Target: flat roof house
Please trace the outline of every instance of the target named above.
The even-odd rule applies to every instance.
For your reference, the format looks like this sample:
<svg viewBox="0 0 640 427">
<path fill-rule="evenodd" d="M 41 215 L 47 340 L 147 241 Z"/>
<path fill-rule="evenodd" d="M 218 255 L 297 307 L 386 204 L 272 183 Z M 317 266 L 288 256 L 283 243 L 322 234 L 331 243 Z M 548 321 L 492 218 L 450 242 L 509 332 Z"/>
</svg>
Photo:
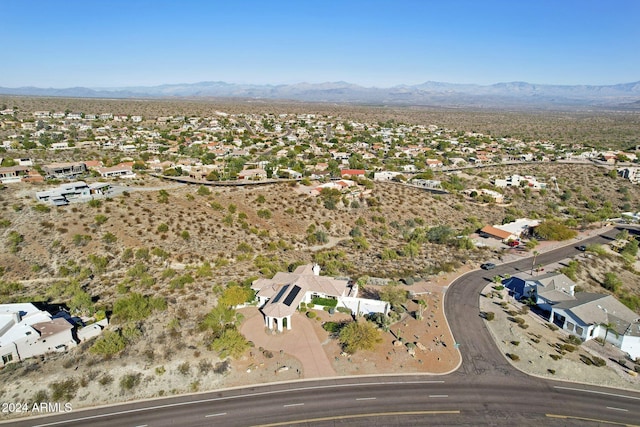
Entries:
<svg viewBox="0 0 640 427">
<path fill-rule="evenodd" d="M 72 201 L 79 201 L 91 199 L 91 187 L 82 181 L 65 183 L 54 189 L 44 191 L 36 192 L 36 200 L 49 202 L 57 206 L 66 205 Z"/>
<path fill-rule="evenodd" d="M 87 172 L 87 168 L 84 162 L 73 162 L 71 163 L 54 163 L 47 165 L 43 165 L 43 170 L 47 177 L 59 178 L 66 179 L 73 178 L 83 174 Z"/>
</svg>

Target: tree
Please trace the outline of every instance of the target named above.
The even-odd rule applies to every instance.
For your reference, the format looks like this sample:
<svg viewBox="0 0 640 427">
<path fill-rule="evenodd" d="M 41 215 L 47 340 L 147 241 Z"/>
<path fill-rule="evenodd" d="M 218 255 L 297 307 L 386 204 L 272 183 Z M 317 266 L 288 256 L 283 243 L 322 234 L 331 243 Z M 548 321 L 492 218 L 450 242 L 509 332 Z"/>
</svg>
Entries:
<svg viewBox="0 0 640 427">
<path fill-rule="evenodd" d="M 250 289 L 236 285 L 234 285 L 226 288 L 223 293 L 219 298 L 218 303 L 227 307 L 233 307 L 244 303 L 253 298 L 253 291 Z"/>
<path fill-rule="evenodd" d="M 381 332 L 377 329 L 375 325 L 367 321 L 352 321 L 342 328 L 339 334 L 339 340 L 342 346 L 345 351 L 352 354 L 360 350 L 373 350 L 378 343 L 382 341 Z"/>
<path fill-rule="evenodd" d="M 563 224 L 557 221 L 553 220 L 548 220 L 543 222 L 543 223 L 536 227 L 535 232 L 540 237 L 548 240 L 561 241 L 570 239 L 576 237 L 577 233 L 574 229 L 573 231 Z"/>
<path fill-rule="evenodd" d="M 399 307 L 407 301 L 408 296 L 408 292 L 400 287 L 396 284 L 389 284 L 391 285 L 384 286 L 378 293 L 380 300 L 386 301 L 390 303 L 392 307 Z"/>
<path fill-rule="evenodd" d="M 603 347 L 606 343 L 606 340 L 610 331 L 614 332 L 616 338 L 619 338 L 619 335 L 616 329 L 615 330 L 616 324 L 612 322 L 608 322 L 606 323 L 602 323 L 598 326 L 605 328 L 605 336 L 603 342 Z"/>
<path fill-rule="evenodd" d="M 214 336 L 218 336 L 226 329 L 233 326 L 242 319 L 242 316 L 229 307 L 222 304 L 218 304 L 207 314 L 198 327 L 203 331 L 210 330 L 214 333 Z"/>
<path fill-rule="evenodd" d="M 219 353 L 220 358 L 228 358 L 226 357 L 239 358 L 249 347 L 249 343 L 241 333 L 234 328 L 228 328 L 223 331 L 221 335 L 215 339 L 213 341 L 210 345 L 211 349 Z"/>
</svg>

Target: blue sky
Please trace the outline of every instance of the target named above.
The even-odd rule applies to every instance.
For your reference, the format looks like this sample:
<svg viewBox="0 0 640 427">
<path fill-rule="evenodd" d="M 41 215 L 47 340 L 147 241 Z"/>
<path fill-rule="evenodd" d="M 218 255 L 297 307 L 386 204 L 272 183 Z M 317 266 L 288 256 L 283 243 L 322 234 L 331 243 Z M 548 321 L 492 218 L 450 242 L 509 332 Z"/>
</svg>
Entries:
<svg viewBox="0 0 640 427">
<path fill-rule="evenodd" d="M 541 0 L 519 1 L 464 0 L 380 1 L 376 0 L 222 1 L 143 1 L 3 0 L 0 5 L 0 25 L 4 39 L 0 52 L 0 86 L 70 87 L 74 86 L 105 87 L 224 81 L 231 83 L 279 84 L 306 82 L 346 81 L 366 86 L 384 87 L 433 81 L 486 84 L 514 81 L 548 84 L 614 84 L 640 80 L 640 0 Z"/>
</svg>

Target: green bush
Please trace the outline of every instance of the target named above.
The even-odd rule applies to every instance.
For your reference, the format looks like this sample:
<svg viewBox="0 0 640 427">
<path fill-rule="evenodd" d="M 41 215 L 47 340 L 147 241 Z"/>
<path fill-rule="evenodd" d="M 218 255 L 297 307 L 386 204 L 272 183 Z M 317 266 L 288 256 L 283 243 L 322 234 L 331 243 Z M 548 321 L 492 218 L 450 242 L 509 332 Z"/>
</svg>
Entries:
<svg viewBox="0 0 640 427">
<path fill-rule="evenodd" d="M 519 361 L 520 359 L 520 358 L 517 354 L 511 353 L 510 353 L 505 354 L 513 361 Z"/>
<path fill-rule="evenodd" d="M 306 316 L 311 319 L 316 318 L 317 316 L 316 312 L 310 311 L 306 313 Z"/>
<path fill-rule="evenodd" d="M 47 213 L 51 211 L 51 209 L 50 207 L 43 204 L 37 203 L 39 204 L 34 205 L 32 208 L 33 211 L 41 213 Z"/>
<path fill-rule="evenodd" d="M 142 375 L 140 373 L 137 373 L 133 374 L 127 374 L 120 378 L 120 386 L 122 390 L 131 390 L 135 388 L 136 386 L 140 384 Z"/>
<path fill-rule="evenodd" d="M 338 302 L 338 300 L 337 299 L 316 297 L 311 300 L 312 304 L 317 305 L 328 307 L 336 307 Z"/>
<path fill-rule="evenodd" d="M 123 350 L 126 346 L 126 342 L 122 335 L 119 332 L 107 330 L 97 339 L 93 345 L 90 350 L 92 353 L 97 354 L 104 356 L 111 356 L 116 354 Z"/>
<path fill-rule="evenodd" d="M 119 299 L 114 303 L 113 310 L 113 319 L 122 322 L 143 320 L 150 315 L 152 311 L 166 309 L 166 301 L 161 297 L 144 296 L 138 293 L 133 293 L 128 296 Z"/>
<path fill-rule="evenodd" d="M 484 317 L 485 317 L 486 320 L 491 321 L 495 319 L 495 313 L 493 312 L 486 312 Z"/>
<path fill-rule="evenodd" d="M 68 401 L 72 400 L 75 396 L 77 391 L 78 385 L 75 379 L 69 378 L 70 379 L 62 380 L 51 384 L 48 386 L 52 389 L 52 393 L 51 397 L 52 401 Z"/>
</svg>

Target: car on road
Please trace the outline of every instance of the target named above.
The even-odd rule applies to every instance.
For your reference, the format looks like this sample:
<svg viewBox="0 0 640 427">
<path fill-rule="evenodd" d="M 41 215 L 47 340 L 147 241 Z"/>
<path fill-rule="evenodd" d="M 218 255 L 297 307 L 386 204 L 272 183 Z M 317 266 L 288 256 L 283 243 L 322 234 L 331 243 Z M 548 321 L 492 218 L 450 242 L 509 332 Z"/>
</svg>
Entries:
<svg viewBox="0 0 640 427">
<path fill-rule="evenodd" d="M 487 270 L 491 270 L 495 268 L 496 266 L 496 264 L 489 262 L 485 263 L 484 262 L 481 266 L 482 269 Z"/>
<path fill-rule="evenodd" d="M 581 245 L 577 247 L 578 250 L 584 252 L 585 252 L 587 248 L 585 245 Z"/>
</svg>

